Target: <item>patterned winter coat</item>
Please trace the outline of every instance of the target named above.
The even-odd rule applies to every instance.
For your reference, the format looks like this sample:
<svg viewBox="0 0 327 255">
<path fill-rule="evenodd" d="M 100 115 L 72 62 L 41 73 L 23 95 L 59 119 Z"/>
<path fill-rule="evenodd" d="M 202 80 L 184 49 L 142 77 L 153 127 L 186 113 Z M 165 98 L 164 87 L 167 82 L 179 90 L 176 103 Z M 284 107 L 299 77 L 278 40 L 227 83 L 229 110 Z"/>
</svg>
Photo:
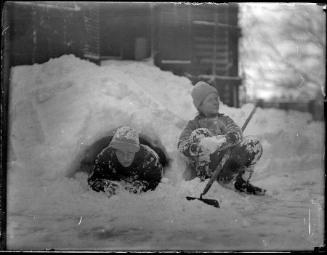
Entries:
<svg viewBox="0 0 327 255">
<path fill-rule="evenodd" d="M 123 167 L 119 162 L 116 156 L 115 152 L 113 148 L 108 147 L 101 151 L 97 157 L 95 161 L 95 166 L 88 179 L 88 183 L 91 187 L 93 189 L 97 191 L 94 186 L 97 181 L 107 180 L 114 181 L 124 181 L 133 185 L 133 183 L 141 183 L 141 191 L 154 190 L 160 182 L 162 177 L 162 166 L 157 155 L 149 146 L 141 144 L 140 149 L 135 155 L 133 163 L 128 167 Z M 104 191 L 103 187 L 99 190 Z"/>
<path fill-rule="evenodd" d="M 186 127 L 183 131 L 179 138 L 178 147 L 179 151 L 183 153 L 186 157 L 190 157 L 194 155 L 190 154 L 191 150 L 194 151 L 198 151 L 199 141 L 195 141 L 191 135 L 194 130 L 201 128 L 208 129 L 210 132 L 211 136 L 220 135 L 225 135 L 226 137 L 227 143 L 231 145 L 240 142 L 242 138 L 242 130 L 235 123 L 231 118 L 226 115 L 218 113 L 215 117 L 207 117 L 200 113 L 200 114 L 196 116 L 193 120 L 189 121 Z"/>
</svg>

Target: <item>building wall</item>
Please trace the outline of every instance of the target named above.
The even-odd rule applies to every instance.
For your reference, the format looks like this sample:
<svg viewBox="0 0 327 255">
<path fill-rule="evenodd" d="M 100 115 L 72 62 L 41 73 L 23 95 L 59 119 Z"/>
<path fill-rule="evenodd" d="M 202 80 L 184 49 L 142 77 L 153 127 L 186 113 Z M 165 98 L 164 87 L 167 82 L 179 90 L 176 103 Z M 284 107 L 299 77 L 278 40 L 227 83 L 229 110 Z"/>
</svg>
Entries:
<svg viewBox="0 0 327 255">
<path fill-rule="evenodd" d="M 139 58 L 137 49 L 138 43 L 145 41 L 144 58 L 149 57 L 151 53 L 150 43 L 151 23 L 151 10 L 149 4 L 135 3 L 134 4 L 128 3 L 113 4 L 107 3 L 100 6 L 100 23 L 101 45 L 101 58 L 135 59 Z M 142 41 L 138 40 L 141 38 L 145 39 Z"/>
<path fill-rule="evenodd" d="M 234 4 L 202 4 L 198 5 L 184 4 L 172 4 L 158 5 L 154 7 L 155 20 L 153 22 L 155 33 L 154 54 L 155 64 L 165 70 L 170 70 L 179 75 L 183 75 L 188 77 L 195 83 L 199 80 L 204 80 L 208 82 L 219 90 L 222 101 L 228 105 L 233 106 L 239 106 L 239 86 L 242 80 L 238 76 L 238 41 L 240 34 L 240 29 L 238 26 L 238 6 Z"/>
<path fill-rule="evenodd" d="M 141 60 L 152 56 L 156 65 L 164 70 L 169 70 L 178 75 L 186 76 L 192 80 L 193 84 L 200 80 L 204 80 L 215 86 L 219 90 L 222 101 L 231 106 L 239 106 L 238 91 L 241 80 L 238 76 L 238 39 L 240 32 L 238 25 L 238 6 L 234 4 L 201 4 L 197 5 L 182 3 L 117 3 L 101 2 L 94 4 L 78 3 L 78 9 L 74 3 L 50 3 L 14 2 L 9 4 L 10 42 L 10 55 L 11 65 L 29 64 L 46 62 L 51 58 L 58 57 L 64 54 L 73 54 L 81 58 L 85 58 L 97 63 L 104 59 L 114 58 L 119 59 Z"/>
<path fill-rule="evenodd" d="M 71 9 L 61 9 L 52 7 L 48 8 L 44 6 L 38 6 L 34 4 L 14 3 L 9 3 L 5 6 L 8 8 L 8 19 L 10 32 L 9 41 L 10 62 L 12 66 L 17 65 L 22 65 L 45 62 L 51 58 L 58 57 L 64 54 L 73 54 L 82 57 L 83 53 L 82 51 L 84 42 L 83 40 L 85 32 L 83 24 L 83 17 L 82 13 Z"/>
</svg>

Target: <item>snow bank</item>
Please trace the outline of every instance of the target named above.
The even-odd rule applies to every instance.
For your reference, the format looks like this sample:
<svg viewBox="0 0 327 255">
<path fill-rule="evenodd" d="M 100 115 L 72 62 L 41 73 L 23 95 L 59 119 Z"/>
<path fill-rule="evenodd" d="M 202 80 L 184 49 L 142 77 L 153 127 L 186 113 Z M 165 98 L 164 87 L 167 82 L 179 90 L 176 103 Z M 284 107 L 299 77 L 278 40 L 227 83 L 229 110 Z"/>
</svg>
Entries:
<svg viewBox="0 0 327 255">
<path fill-rule="evenodd" d="M 31 169 L 36 174 L 46 175 L 47 177 L 63 175 L 69 169 L 72 162 L 83 149 L 98 138 L 103 136 L 111 129 L 121 124 L 130 124 L 140 131 L 150 135 L 160 134 L 163 142 L 167 149 L 173 150 L 176 139 L 169 134 L 174 133 L 178 134 L 178 130 L 184 123 L 182 116 L 186 118 L 192 115 L 192 104 L 187 95 L 191 87 L 189 81 L 185 78 L 179 78 L 169 73 L 164 73 L 157 68 L 131 63 L 121 66 L 114 64 L 107 66 L 100 67 L 69 55 L 57 59 L 53 59 L 42 65 L 25 66 L 15 67 L 12 72 L 11 90 L 11 106 L 10 114 L 12 126 L 11 133 L 12 152 L 17 158 L 17 162 L 21 163 L 26 169 Z M 184 109 L 191 109 L 183 114 Z M 179 100 L 171 100 L 172 97 Z"/>
<path fill-rule="evenodd" d="M 107 224 L 117 229 L 127 228 L 155 233 L 142 247 L 150 248 L 154 243 L 163 248 L 170 242 L 159 242 L 163 235 L 180 236 L 178 231 L 187 232 L 191 225 L 194 231 L 206 231 L 214 234 L 217 229 L 237 229 L 240 223 L 247 227 L 249 223 L 243 220 L 232 201 L 238 201 L 243 209 L 250 210 L 255 206 L 249 202 L 215 184 L 207 195 L 217 197 L 224 205 L 218 217 L 215 210 L 196 201 L 191 203 L 185 200 L 186 195 L 198 195 L 205 185 L 196 179 L 187 183 L 180 178 L 186 165 L 176 149 L 178 137 L 188 121 L 197 114 L 189 94 L 192 88 L 190 80 L 162 71 L 149 63 L 126 61 L 108 61 L 101 67 L 68 54 L 40 65 L 26 66 L 17 66 L 12 69 L 10 88 L 10 156 L 8 164 L 8 215 L 35 215 L 46 218 L 41 225 L 47 230 L 50 220 L 57 220 L 58 227 L 45 233 L 66 233 L 71 243 L 78 246 L 100 247 L 106 244 L 92 240 L 88 243 L 80 240 L 94 232 L 100 234 L 102 225 Z M 156 191 L 138 196 L 122 193 L 108 200 L 104 194 L 96 193 L 89 190 L 86 183 L 86 175 L 81 173 L 74 179 L 64 177 L 77 167 L 84 150 L 96 140 L 106 135 L 108 131 L 122 124 L 131 125 L 140 132 L 160 139 L 173 161 L 167 175 Z M 282 177 L 285 172 L 293 176 L 300 171 L 302 176 L 312 181 L 322 177 L 323 134 L 323 123 L 312 122 L 310 115 L 302 113 L 259 108 L 245 131 L 245 135 L 257 135 L 264 145 L 264 155 L 257 168 L 254 180 L 267 188 L 278 197 L 287 194 L 292 197 L 288 190 L 291 181 Z M 248 103 L 240 109 L 228 107 L 222 104 L 220 111 L 227 114 L 241 126 L 254 106 Z M 21 237 L 18 247 L 28 245 L 32 239 L 37 247 L 50 244 L 63 248 L 65 241 L 39 238 L 36 234 L 28 237 Z M 76 228 L 67 229 L 67 222 L 63 223 L 62 219 L 68 217 L 89 219 L 82 229 L 84 234 L 76 236 Z M 18 227 L 13 223 L 9 228 L 9 238 L 14 244 L 19 235 Z M 177 247 L 188 240 L 183 238 L 171 243 L 169 247 Z M 204 237 L 199 235 L 197 240 L 190 247 L 198 248 Z M 27 230 L 34 229 L 27 220 L 23 224 Z M 208 247 L 216 247 L 217 243 L 213 240 Z M 113 246 L 119 248 L 121 244 L 116 240 Z M 301 192 L 302 198 L 307 198 L 307 193 Z M 277 183 L 287 186 L 281 189 Z M 307 175 L 302 171 L 311 170 Z M 299 180 L 295 177 L 292 184 Z M 171 233 L 172 226 L 175 232 Z"/>
</svg>

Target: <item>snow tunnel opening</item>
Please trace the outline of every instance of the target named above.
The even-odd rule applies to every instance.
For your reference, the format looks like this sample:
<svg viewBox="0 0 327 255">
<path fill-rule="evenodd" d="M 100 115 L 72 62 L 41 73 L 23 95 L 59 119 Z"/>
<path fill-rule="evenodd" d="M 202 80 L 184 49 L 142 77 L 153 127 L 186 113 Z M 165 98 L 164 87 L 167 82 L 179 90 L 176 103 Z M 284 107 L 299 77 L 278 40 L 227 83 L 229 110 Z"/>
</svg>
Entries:
<svg viewBox="0 0 327 255">
<path fill-rule="evenodd" d="M 69 177 L 74 177 L 77 172 L 83 172 L 89 174 L 94 166 L 95 160 L 97 156 L 102 150 L 108 146 L 112 139 L 114 132 L 112 131 L 107 135 L 97 139 L 92 143 L 86 147 L 85 151 L 82 153 L 82 157 L 78 159 L 79 163 L 75 169 Z M 157 153 L 160 162 L 163 167 L 163 175 L 166 171 L 171 163 L 171 159 L 168 155 L 167 151 L 162 143 L 159 138 L 153 138 L 141 133 L 139 135 L 139 140 L 140 144 L 146 145 L 148 146 Z"/>
</svg>

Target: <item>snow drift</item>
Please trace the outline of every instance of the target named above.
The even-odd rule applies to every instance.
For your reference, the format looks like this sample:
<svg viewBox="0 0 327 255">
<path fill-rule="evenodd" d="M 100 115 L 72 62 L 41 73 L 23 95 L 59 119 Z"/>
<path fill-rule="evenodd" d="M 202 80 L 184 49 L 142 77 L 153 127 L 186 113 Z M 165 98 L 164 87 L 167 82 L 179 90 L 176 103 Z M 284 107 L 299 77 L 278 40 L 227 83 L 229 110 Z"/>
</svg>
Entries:
<svg viewBox="0 0 327 255">
<path fill-rule="evenodd" d="M 270 196 L 266 199 L 241 196 L 214 183 L 207 197 L 216 197 L 223 207 L 218 210 L 197 201 L 190 202 L 185 199 L 186 195 L 199 196 L 206 183 L 197 179 L 187 182 L 181 179 L 185 164 L 176 147 L 179 136 L 186 123 L 196 115 L 190 94 L 192 88 L 190 80 L 160 70 L 149 62 L 109 61 L 99 66 L 68 54 L 43 64 L 30 66 L 19 66 L 12 68 L 10 87 L 8 185 L 8 247 L 14 249 L 42 249 L 46 248 L 67 249 L 222 249 L 305 249 L 320 245 L 322 241 L 323 169 L 324 136 L 322 123 L 312 121 L 309 114 L 259 108 L 244 133 L 259 137 L 264 147 L 264 153 L 253 177 L 254 183 L 268 189 Z M 93 142 L 107 135 L 108 131 L 122 124 L 130 125 L 152 138 L 160 140 L 172 161 L 164 179 L 156 190 L 137 196 L 124 192 L 108 200 L 104 194 L 93 192 L 87 186 L 85 173 L 78 173 L 75 178 L 66 177 L 77 169 L 84 152 Z M 254 106 L 248 104 L 239 109 L 228 107 L 222 104 L 220 111 L 227 114 L 241 126 Z"/>
</svg>

